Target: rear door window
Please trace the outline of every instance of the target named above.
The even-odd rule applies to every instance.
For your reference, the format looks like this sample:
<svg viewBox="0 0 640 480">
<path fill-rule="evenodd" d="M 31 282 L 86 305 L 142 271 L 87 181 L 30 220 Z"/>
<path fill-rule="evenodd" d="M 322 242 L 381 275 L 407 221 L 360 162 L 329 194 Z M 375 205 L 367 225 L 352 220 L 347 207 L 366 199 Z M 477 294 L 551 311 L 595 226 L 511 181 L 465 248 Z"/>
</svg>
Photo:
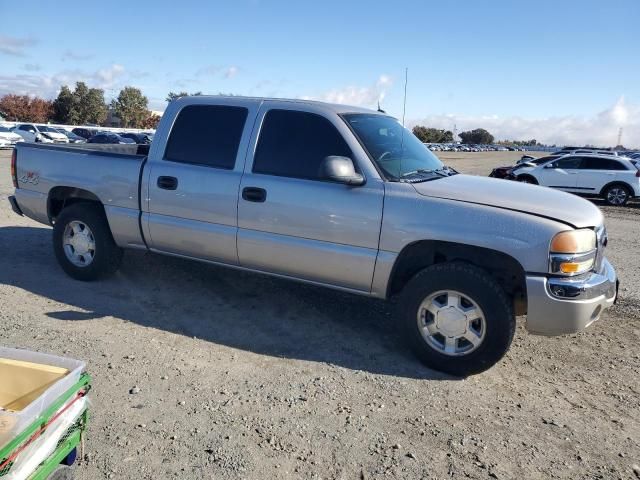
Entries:
<svg viewBox="0 0 640 480">
<path fill-rule="evenodd" d="M 169 161 L 201 165 L 230 170 L 234 168 L 240 142 L 249 110 L 243 107 L 211 105 L 191 105 L 185 107 L 180 111 L 171 131 L 165 152 L 164 159 Z"/>
<path fill-rule="evenodd" d="M 626 166 L 625 166 L 620 162 L 616 160 L 593 157 L 586 157 L 582 164 L 581 169 L 598 170 L 627 170 Z"/>
</svg>

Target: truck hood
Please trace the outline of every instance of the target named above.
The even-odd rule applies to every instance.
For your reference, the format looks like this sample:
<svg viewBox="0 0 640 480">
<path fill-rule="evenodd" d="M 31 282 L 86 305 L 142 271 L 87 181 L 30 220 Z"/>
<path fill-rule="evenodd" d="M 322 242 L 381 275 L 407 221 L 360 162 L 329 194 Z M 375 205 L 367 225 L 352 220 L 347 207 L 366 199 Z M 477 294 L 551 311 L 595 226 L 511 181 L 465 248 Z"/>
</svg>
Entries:
<svg viewBox="0 0 640 480">
<path fill-rule="evenodd" d="M 593 227 L 601 225 L 603 221 L 603 215 L 599 208 L 592 203 L 575 195 L 535 185 L 485 177 L 458 174 L 452 176 L 430 181 L 412 184 L 418 193 L 425 196 L 479 204 L 516 211 L 560 221 L 576 228 Z"/>
</svg>

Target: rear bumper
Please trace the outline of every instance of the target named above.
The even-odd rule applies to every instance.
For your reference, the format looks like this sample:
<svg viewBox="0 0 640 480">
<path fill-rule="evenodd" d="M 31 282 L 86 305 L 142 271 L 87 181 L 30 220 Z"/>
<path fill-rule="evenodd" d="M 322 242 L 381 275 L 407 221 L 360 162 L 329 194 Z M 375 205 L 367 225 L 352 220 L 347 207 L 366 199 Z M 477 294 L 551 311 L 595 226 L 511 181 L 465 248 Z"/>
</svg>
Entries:
<svg viewBox="0 0 640 480">
<path fill-rule="evenodd" d="M 12 209 L 17 215 L 24 216 L 24 215 L 18 204 L 16 199 L 15 196 L 9 196 L 8 198 L 9 202 L 11 205 Z"/>
<path fill-rule="evenodd" d="M 581 279 L 549 278 L 542 276 L 527 276 L 527 286 L 528 308 L 526 327 L 530 333 L 542 335 L 559 335 L 575 333 L 583 330 L 599 318 L 603 311 L 614 303 L 617 296 L 618 284 L 616 273 L 612 266 L 607 260 L 603 259 L 601 270 Z"/>
</svg>

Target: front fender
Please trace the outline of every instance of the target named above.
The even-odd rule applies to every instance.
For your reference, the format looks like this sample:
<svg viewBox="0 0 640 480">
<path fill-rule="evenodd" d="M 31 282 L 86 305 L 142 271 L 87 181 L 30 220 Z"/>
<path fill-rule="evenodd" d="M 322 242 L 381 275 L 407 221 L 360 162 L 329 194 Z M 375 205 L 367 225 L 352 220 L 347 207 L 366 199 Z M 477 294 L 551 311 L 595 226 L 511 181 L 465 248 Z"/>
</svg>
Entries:
<svg viewBox="0 0 640 480">
<path fill-rule="evenodd" d="M 505 253 L 518 261 L 526 272 L 548 272 L 549 244 L 555 234 L 568 228 L 565 224 L 546 218 L 501 208 L 453 200 L 416 195 L 415 191 L 409 184 L 389 183 L 386 188 L 384 214 L 379 250 L 398 254 L 406 246 L 419 240 L 436 240 L 486 248 Z"/>
</svg>

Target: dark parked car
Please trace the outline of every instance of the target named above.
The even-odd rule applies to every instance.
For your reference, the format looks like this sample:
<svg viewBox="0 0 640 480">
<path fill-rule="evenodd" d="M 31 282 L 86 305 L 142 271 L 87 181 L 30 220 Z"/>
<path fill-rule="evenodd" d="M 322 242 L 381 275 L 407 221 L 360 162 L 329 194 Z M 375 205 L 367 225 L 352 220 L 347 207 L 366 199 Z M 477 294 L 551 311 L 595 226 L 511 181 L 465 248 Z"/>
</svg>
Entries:
<svg viewBox="0 0 640 480">
<path fill-rule="evenodd" d="M 110 144 L 134 144 L 134 141 L 128 138 L 124 138 L 114 133 L 110 132 L 100 132 L 95 135 L 91 137 L 87 140 L 87 143 Z"/>
<path fill-rule="evenodd" d="M 65 135 L 69 139 L 69 143 L 85 143 L 86 139 L 85 138 L 74 133 L 70 131 L 68 131 L 63 128 L 56 128 L 55 130 Z"/>
<path fill-rule="evenodd" d="M 72 133 L 81 137 L 87 140 L 93 136 L 97 133 L 97 130 L 83 127 L 80 127 L 72 129 Z"/>
<path fill-rule="evenodd" d="M 119 136 L 124 138 L 128 138 L 132 140 L 137 144 L 151 144 L 153 137 L 150 135 L 143 133 L 132 133 L 129 132 L 125 133 L 120 133 Z"/>
</svg>

